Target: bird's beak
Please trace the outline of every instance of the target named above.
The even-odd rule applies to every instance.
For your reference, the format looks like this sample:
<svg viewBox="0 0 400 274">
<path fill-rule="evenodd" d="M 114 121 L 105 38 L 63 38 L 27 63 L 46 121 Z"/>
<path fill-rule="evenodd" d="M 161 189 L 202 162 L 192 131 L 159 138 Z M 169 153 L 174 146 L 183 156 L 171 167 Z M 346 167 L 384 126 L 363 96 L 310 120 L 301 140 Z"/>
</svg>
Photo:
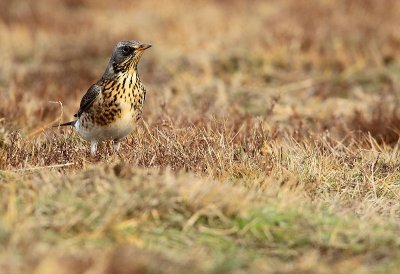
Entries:
<svg viewBox="0 0 400 274">
<path fill-rule="evenodd" d="M 147 49 L 153 46 L 150 44 L 141 44 L 137 49 L 138 51 L 142 51 Z"/>
</svg>

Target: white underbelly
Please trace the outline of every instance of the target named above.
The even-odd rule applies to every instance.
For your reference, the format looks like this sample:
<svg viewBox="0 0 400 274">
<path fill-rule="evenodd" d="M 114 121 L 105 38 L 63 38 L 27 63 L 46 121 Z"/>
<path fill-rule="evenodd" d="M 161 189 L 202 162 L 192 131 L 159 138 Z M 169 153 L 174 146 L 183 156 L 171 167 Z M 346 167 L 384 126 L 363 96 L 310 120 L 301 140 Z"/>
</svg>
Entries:
<svg viewBox="0 0 400 274">
<path fill-rule="evenodd" d="M 136 125 L 136 121 L 133 120 L 131 113 L 127 112 L 124 116 L 120 118 L 106 126 L 102 126 L 91 124 L 93 125 L 88 125 L 84 127 L 81 126 L 80 120 L 76 121 L 75 127 L 79 134 L 85 139 L 89 141 L 117 140 L 121 139 L 127 136 L 132 132 Z"/>
</svg>

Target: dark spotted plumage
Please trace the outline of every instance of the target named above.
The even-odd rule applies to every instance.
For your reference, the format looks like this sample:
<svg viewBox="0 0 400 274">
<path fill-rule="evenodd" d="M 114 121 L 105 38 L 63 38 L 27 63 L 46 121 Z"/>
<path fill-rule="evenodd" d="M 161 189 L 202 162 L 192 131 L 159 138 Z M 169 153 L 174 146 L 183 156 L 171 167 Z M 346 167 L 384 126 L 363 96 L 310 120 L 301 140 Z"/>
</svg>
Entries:
<svg viewBox="0 0 400 274">
<path fill-rule="evenodd" d="M 72 125 L 83 138 L 91 142 L 91 148 L 92 154 L 95 154 L 98 142 L 104 140 L 110 139 L 114 141 L 115 148 L 118 149 L 120 140 L 128 135 L 133 129 L 136 123 L 141 117 L 146 91 L 140 80 L 138 73 L 137 66 L 143 51 L 152 46 L 136 41 L 124 41 L 118 43 L 113 53 L 106 70 L 100 80 L 95 84 L 91 86 L 81 100 L 80 107 L 75 116 L 78 120 L 59 125 Z"/>
</svg>

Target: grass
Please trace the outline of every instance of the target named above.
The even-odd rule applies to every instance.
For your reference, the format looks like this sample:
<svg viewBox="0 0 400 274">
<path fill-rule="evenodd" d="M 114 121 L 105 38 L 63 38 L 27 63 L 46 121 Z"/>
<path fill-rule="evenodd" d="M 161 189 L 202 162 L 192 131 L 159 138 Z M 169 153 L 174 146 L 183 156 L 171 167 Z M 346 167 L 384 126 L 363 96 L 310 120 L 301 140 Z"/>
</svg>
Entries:
<svg viewBox="0 0 400 274">
<path fill-rule="evenodd" d="M 4 212 L 1 237 L 4 259 L 32 257 L 24 267 L 42 269 L 50 262 L 57 267 L 60 262 L 54 256 L 54 250 L 72 258 L 74 268 L 83 260 L 90 262 L 91 267 L 111 267 L 115 262 L 96 261 L 99 252 L 117 252 L 118 248 L 144 256 L 138 261 L 125 262 L 132 267 L 144 267 L 150 271 L 162 271 L 151 263 L 153 256 L 161 256 L 176 271 L 184 271 L 189 267 L 200 272 L 217 273 L 241 270 L 253 272 L 271 268 L 282 271 L 293 271 L 303 268 L 328 270 L 331 264 L 341 271 L 345 271 L 349 261 L 358 261 L 360 269 L 388 261 L 398 261 L 399 253 L 392 251 L 399 249 L 400 243 L 397 236 L 398 224 L 386 222 L 382 216 L 368 221 L 348 213 L 337 213 L 322 202 L 318 204 L 303 197 L 301 192 L 293 191 L 283 198 L 273 195 L 269 197 L 245 188 L 198 178 L 194 174 L 182 173 L 174 175 L 170 172 L 135 168 L 120 164 L 95 167 L 68 177 L 50 172 L 32 175 L 21 181 L 10 178 L 2 196 Z M 228 192 L 230 197 L 223 197 Z"/>
<path fill-rule="evenodd" d="M 40 0 L 33 3 L 26 1 L 1 1 L 0 6 L 0 56 L 2 63 L 0 70 L 0 197 L 0 273 L 189 273 L 396 273 L 400 262 L 399 213 L 400 182 L 399 57 L 400 38 L 397 32 L 399 4 L 395 0 L 376 1 L 246 1 L 170 2 L 166 5 L 153 1 L 136 2 L 122 1 L 112 5 L 106 1 L 72 0 L 56 1 Z M 120 154 L 114 154 L 109 143 L 101 144 L 99 156 L 91 157 L 88 144 L 70 129 L 50 129 L 49 125 L 70 119 L 75 112 L 82 94 L 102 74 L 115 42 L 130 38 L 150 42 L 155 46 L 143 56 L 139 69 L 148 93 L 142 120 L 134 131 L 122 144 Z"/>
</svg>

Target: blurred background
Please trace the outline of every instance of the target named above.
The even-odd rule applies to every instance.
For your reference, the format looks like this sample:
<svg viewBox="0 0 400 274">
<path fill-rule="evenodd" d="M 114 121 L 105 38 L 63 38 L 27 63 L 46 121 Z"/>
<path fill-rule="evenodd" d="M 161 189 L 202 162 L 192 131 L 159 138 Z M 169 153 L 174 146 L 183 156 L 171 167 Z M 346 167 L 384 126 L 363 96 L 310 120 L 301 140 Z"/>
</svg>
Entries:
<svg viewBox="0 0 400 274">
<path fill-rule="evenodd" d="M 154 47 L 143 56 L 140 66 L 141 77 L 149 90 L 144 117 L 149 122 L 168 116 L 175 121 L 182 119 L 200 119 L 213 116 L 234 117 L 266 117 L 271 126 L 296 130 L 319 131 L 333 128 L 339 134 L 353 130 L 371 131 L 390 142 L 397 141 L 398 135 L 381 127 L 382 122 L 398 129 L 399 120 L 395 113 L 398 99 L 400 39 L 399 24 L 400 2 L 393 0 L 374 1 L 369 0 L 334 1 L 330 0 L 244 1 L 171 1 L 164 3 L 157 1 L 120 1 L 116 2 L 87 0 L 50 0 L 27 1 L 1 0 L 0 5 L 0 90 L 2 98 L 0 105 L 0 119 L 8 127 L 30 130 L 54 120 L 60 113 L 59 106 L 48 101 L 59 101 L 63 103 L 64 119 L 68 119 L 76 111 L 81 97 L 92 83 L 99 79 L 105 68 L 114 46 L 120 40 L 135 39 L 152 43 Z"/>
<path fill-rule="evenodd" d="M 0 0 L 0 273 L 7 273 L 171 273 L 229 273 L 345 273 L 352 269 L 357 273 L 396 273 L 400 267 L 399 217 L 400 137 L 400 0 L 242 0 L 189 1 L 21 0 Z M 154 46 L 145 52 L 139 65 L 140 77 L 148 91 L 142 120 L 134 132 L 123 141 L 117 156 L 108 142 L 103 143 L 96 158 L 91 157 L 88 144 L 70 128 L 57 129 L 49 127 L 60 122 L 70 121 L 87 89 L 100 78 L 118 41 L 133 39 L 150 43 Z"/>
</svg>

